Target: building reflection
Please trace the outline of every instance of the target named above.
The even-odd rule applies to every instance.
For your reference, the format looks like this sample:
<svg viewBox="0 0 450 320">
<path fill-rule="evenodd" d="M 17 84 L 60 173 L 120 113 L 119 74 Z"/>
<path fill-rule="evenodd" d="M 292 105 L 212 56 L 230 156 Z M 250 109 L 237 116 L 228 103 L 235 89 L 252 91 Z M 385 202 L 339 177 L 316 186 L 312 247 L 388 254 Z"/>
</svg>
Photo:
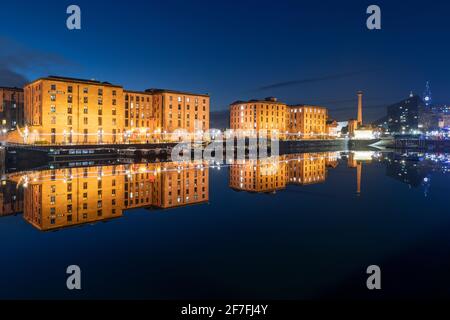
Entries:
<svg viewBox="0 0 450 320">
<path fill-rule="evenodd" d="M 0 188 L 0 217 L 23 213 L 23 218 L 37 229 L 46 231 L 109 220 L 122 217 L 126 211 L 137 208 L 160 209 L 167 209 L 209 202 L 209 164 L 205 162 L 189 162 L 177 163 L 158 163 L 121 164 L 57 169 L 14 173 L 2 177 Z M 346 164 L 348 168 L 356 169 L 356 192 L 359 196 L 362 192 L 363 174 L 363 166 L 376 162 L 385 164 L 387 175 L 412 187 L 423 187 L 425 195 L 428 194 L 434 172 L 450 173 L 450 156 L 443 154 L 393 153 L 382 154 L 375 152 L 355 152 L 333 152 L 290 154 L 253 161 L 248 160 L 236 161 L 229 168 L 229 187 L 237 191 L 264 193 L 273 193 L 284 189 L 291 185 L 305 186 L 326 182 L 329 170 L 335 168 L 340 164 Z"/>
<path fill-rule="evenodd" d="M 121 217 L 125 210 L 137 208 L 148 208 L 165 209 L 203 203 L 209 201 L 209 171 L 207 166 L 201 162 L 190 163 L 169 163 L 147 164 L 116 165 L 95 167 L 71 168 L 39 171 L 10 177 L 19 187 L 23 187 L 23 218 L 39 230 L 47 231 L 89 223 L 108 220 Z"/>
<path fill-rule="evenodd" d="M 246 160 L 236 161 L 230 168 L 229 187 L 237 191 L 258 192 L 269 193 L 284 189 L 288 184 L 305 185 L 320 183 L 325 181 L 327 176 L 327 167 L 336 167 L 338 164 L 339 153 L 335 152 L 326 152 L 322 153 L 315 153 L 293 154 L 285 155 L 258 160 Z"/>
<path fill-rule="evenodd" d="M 22 212 L 24 203 L 23 200 L 23 189 L 17 188 L 17 184 L 6 180 L 2 180 L 0 187 L 0 217 L 6 217 L 4 216 L 14 215 Z"/>
<path fill-rule="evenodd" d="M 408 185 L 412 188 L 422 188 L 425 196 L 428 196 L 432 182 L 434 173 L 445 174 L 450 173 L 450 155 L 446 154 L 433 153 L 405 152 L 399 153 L 396 152 L 386 155 L 386 175 L 391 178 Z"/>
<path fill-rule="evenodd" d="M 361 194 L 362 176 L 363 164 L 364 162 L 371 163 L 375 154 L 375 153 L 371 151 L 353 151 L 348 154 L 348 167 L 351 168 L 355 168 L 356 170 L 356 181 L 357 179 L 356 188 L 356 193 L 359 197 Z"/>
</svg>

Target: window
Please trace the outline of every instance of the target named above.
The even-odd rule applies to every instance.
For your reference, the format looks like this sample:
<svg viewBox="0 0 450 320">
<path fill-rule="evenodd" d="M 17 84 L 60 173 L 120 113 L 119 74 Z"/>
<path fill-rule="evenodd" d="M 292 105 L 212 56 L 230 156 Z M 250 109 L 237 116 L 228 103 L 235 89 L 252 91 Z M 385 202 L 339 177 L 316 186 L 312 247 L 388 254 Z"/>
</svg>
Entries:
<svg viewBox="0 0 450 320">
<path fill-rule="evenodd" d="M 83 122 L 84 125 L 88 125 L 88 118 L 86 117 L 84 117 Z"/>
<path fill-rule="evenodd" d="M 56 90 L 56 85 L 54 84 L 51 85 L 51 90 L 54 91 Z"/>
<path fill-rule="evenodd" d="M 88 94 L 88 88 L 87 87 L 83 89 L 83 93 L 86 94 Z"/>
<path fill-rule="evenodd" d="M 83 109 L 84 114 L 88 114 L 88 107 L 86 106 L 84 106 L 84 111 Z"/>
<path fill-rule="evenodd" d="M 51 94 L 50 99 L 51 97 L 51 101 L 56 101 L 56 95 L 55 94 Z"/>
<path fill-rule="evenodd" d="M 72 93 L 73 91 L 73 87 L 72 86 L 68 86 L 68 93 Z"/>
<path fill-rule="evenodd" d="M 103 89 L 98 89 L 98 95 L 101 96 L 103 95 Z"/>
<path fill-rule="evenodd" d="M 88 97 L 84 97 L 83 100 L 83 101 L 86 105 L 88 102 Z"/>
<path fill-rule="evenodd" d="M 68 116 L 67 121 L 67 125 L 70 125 L 71 127 L 72 123 L 72 116 Z"/>
</svg>

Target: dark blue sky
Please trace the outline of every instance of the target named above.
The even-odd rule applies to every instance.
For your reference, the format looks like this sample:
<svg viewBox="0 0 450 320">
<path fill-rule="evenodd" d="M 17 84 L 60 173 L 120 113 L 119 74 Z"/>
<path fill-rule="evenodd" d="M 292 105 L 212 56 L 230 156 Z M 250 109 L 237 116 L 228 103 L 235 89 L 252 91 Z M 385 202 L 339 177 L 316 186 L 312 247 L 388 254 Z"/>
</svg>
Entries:
<svg viewBox="0 0 450 320">
<path fill-rule="evenodd" d="M 422 95 L 426 80 L 430 80 L 435 102 L 450 103 L 450 23 L 450 5 L 443 1 L 250 1 L 96 1 L 42 1 L 32 2 L 9 1 L 2 4 L 0 14 L 0 80 L 6 85 L 50 74 L 96 79 L 123 85 L 127 88 L 138 90 L 155 87 L 211 93 L 213 111 L 226 109 L 229 103 L 236 100 L 274 96 L 287 103 L 302 103 L 323 104 L 331 109 L 331 115 L 340 120 L 356 115 L 355 92 L 360 89 L 365 92 L 365 120 L 372 120 L 385 114 L 385 105 L 406 97 L 411 90 Z M 371 4 L 378 4 L 382 10 L 382 31 L 369 31 L 366 27 L 366 7 Z M 82 12 L 82 31 L 69 31 L 66 27 L 66 7 L 71 4 L 80 5 Z M 296 83 L 272 87 L 271 85 L 290 81 Z"/>
</svg>

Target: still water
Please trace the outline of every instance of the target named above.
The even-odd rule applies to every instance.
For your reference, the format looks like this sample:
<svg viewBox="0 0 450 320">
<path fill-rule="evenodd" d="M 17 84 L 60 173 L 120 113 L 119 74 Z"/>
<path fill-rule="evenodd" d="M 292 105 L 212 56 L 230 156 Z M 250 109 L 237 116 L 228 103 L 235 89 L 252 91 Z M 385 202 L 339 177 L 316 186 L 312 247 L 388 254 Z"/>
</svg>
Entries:
<svg viewBox="0 0 450 320">
<path fill-rule="evenodd" d="M 6 174 L 2 181 L 0 197 L 0 298 L 75 298 L 224 299 L 278 299 L 450 297 L 450 155 L 440 154 L 359 152 L 325 152 L 285 155 L 254 162 L 248 160 L 221 167 L 205 163 L 118 163 L 99 166 L 55 168 Z M 66 267 L 77 264 L 82 269 L 82 291 L 74 292 L 66 289 Z M 382 273 L 382 290 L 375 292 L 366 289 L 366 268 L 370 265 L 379 265 Z"/>
</svg>

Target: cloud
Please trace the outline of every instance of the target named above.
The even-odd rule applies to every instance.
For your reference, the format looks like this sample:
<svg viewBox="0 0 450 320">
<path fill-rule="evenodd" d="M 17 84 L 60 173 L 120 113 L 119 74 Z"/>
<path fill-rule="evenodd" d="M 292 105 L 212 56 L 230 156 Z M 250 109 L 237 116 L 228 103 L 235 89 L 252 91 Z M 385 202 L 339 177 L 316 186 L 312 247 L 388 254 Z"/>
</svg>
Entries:
<svg viewBox="0 0 450 320">
<path fill-rule="evenodd" d="M 24 76 L 12 70 L 5 68 L 0 67 L 0 86 L 13 87 L 23 87 L 25 84 L 29 82 L 27 78 Z"/>
<path fill-rule="evenodd" d="M 359 75 L 364 74 L 371 71 L 356 71 L 358 72 L 353 72 L 337 74 L 318 77 L 307 78 L 303 79 L 280 82 L 260 87 L 256 90 L 262 91 L 293 86 L 298 85 L 318 82 L 322 81 L 335 80 Z"/>
<path fill-rule="evenodd" d="M 58 55 L 42 52 L 24 47 L 13 41 L 3 37 L 0 37 L 0 48 L 3 48 L 0 52 L 0 86 L 14 86 L 21 87 L 30 80 L 24 75 L 28 73 L 51 73 L 52 68 L 55 66 L 66 66 L 71 65 L 68 61 Z"/>
</svg>

